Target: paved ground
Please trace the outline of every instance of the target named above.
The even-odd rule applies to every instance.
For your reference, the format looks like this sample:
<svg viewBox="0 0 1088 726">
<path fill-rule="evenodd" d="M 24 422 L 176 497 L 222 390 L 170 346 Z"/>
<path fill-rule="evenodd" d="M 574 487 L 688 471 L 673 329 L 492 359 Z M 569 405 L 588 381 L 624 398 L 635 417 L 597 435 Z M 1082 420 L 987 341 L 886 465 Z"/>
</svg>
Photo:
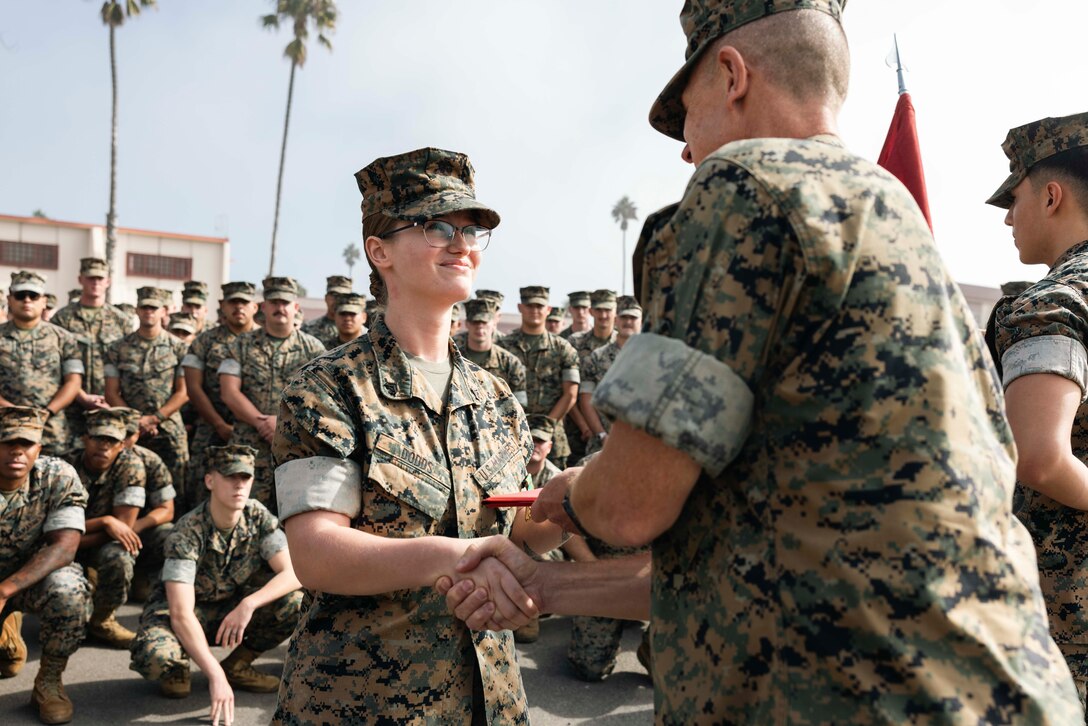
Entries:
<svg viewBox="0 0 1088 726">
<path fill-rule="evenodd" d="M 635 658 L 640 633 L 634 625 L 625 632 L 624 646 L 615 673 L 602 683 L 589 684 L 576 680 L 568 672 L 565 658 L 570 622 L 563 618 L 550 618 L 541 623 L 540 641 L 520 647 L 521 665 L 534 726 L 586 723 L 609 725 L 652 723 L 652 685 Z M 145 681 L 128 668 L 128 653 L 88 645 L 74 655 L 65 674 L 66 689 L 75 706 L 75 724 L 166 723 L 186 724 L 207 723 L 207 682 L 199 672 L 193 675 L 193 696 L 180 702 L 159 697 L 156 684 Z M 17 677 L 0 681 L 0 722 L 7 726 L 39 723 L 28 703 L 39 656 L 36 617 L 26 616 L 23 631 L 31 653 L 27 665 Z M 236 725 L 243 726 L 269 723 L 276 696 L 236 692 Z M 284 645 L 257 661 L 262 670 L 273 672 L 283 662 Z M 139 609 L 129 604 L 122 609 L 120 621 L 129 628 L 136 628 Z M 221 659 L 228 651 L 214 649 Z"/>
</svg>

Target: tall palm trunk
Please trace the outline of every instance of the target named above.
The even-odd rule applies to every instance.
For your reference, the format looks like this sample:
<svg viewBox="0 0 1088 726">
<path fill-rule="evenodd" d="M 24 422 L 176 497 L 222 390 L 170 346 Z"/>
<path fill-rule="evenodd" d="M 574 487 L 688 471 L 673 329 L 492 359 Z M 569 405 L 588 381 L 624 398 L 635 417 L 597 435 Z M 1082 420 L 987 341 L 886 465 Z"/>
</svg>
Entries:
<svg viewBox="0 0 1088 726">
<path fill-rule="evenodd" d="M 284 170 L 286 145 L 287 140 L 295 74 L 297 63 L 293 61 L 291 67 L 283 136 L 282 142 L 276 194 L 273 231 L 272 232 L 270 261 L 268 275 L 273 276 L 276 253 L 277 238 L 283 176 Z"/>
<path fill-rule="evenodd" d="M 626 251 L 626 222 L 622 228 L 621 226 L 622 240 L 622 263 L 621 294 L 626 295 L 626 284 L 627 280 L 626 273 L 626 264 L 627 260 Z"/>
<path fill-rule="evenodd" d="M 108 268 L 112 278 L 114 272 L 114 261 L 116 242 L 116 208 L 117 130 L 118 107 L 117 90 L 117 75 L 115 49 L 115 27 L 111 24 L 109 28 L 110 61 L 112 89 L 111 143 L 110 158 L 110 182 L 109 205 L 106 221 L 106 255 Z M 106 302 L 112 302 L 112 286 L 106 289 Z"/>
</svg>

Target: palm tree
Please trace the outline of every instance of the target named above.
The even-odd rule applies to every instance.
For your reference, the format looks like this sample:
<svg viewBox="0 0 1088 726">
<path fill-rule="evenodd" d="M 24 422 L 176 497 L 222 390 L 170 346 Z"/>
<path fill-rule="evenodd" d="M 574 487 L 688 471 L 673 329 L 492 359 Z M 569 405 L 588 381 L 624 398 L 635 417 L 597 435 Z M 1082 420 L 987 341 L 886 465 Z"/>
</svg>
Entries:
<svg viewBox="0 0 1088 726">
<path fill-rule="evenodd" d="M 345 261 L 348 267 L 349 277 L 351 277 L 354 264 L 357 262 L 360 257 L 360 249 L 353 241 L 344 249 L 342 253 Z"/>
<path fill-rule="evenodd" d="M 285 47 L 284 54 L 291 62 L 284 129 L 277 185 L 270 257 L 269 276 L 273 275 L 286 147 L 296 68 L 304 67 L 307 55 L 305 42 L 309 35 L 309 24 L 313 25 L 318 34 L 317 41 L 331 51 L 332 47 L 326 34 L 334 31 L 338 13 L 334 0 L 274 0 L 275 12 L 261 17 L 260 21 L 265 29 L 279 29 L 281 22 L 291 22 L 295 38 Z"/>
<path fill-rule="evenodd" d="M 635 205 L 626 194 L 615 205 L 612 209 L 611 214 L 613 218 L 620 226 L 622 232 L 623 242 L 622 257 L 623 255 L 622 270 L 622 277 L 621 286 L 622 294 L 626 294 L 626 264 L 627 260 L 626 251 L 626 233 L 629 221 L 637 219 L 637 210 Z"/>
<path fill-rule="evenodd" d="M 156 0 L 107 0 L 103 5 L 100 12 L 102 21 L 109 29 L 110 66 L 111 72 L 112 96 L 109 207 L 106 220 L 106 260 L 112 277 L 116 242 L 116 178 L 117 156 L 117 122 L 118 110 L 117 87 L 117 72 L 115 46 L 115 30 L 123 24 L 126 19 L 138 16 L 143 8 L 155 6 Z M 107 302 L 110 298 L 111 288 L 107 288 Z"/>
</svg>

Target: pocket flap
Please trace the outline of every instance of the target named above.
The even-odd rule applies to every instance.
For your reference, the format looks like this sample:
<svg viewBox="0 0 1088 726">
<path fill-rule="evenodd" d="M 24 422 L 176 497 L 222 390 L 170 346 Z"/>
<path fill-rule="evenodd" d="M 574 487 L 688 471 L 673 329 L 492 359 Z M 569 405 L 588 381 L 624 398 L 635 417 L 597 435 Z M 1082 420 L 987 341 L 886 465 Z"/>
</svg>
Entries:
<svg viewBox="0 0 1088 726">
<path fill-rule="evenodd" d="M 386 434 L 380 434 L 374 448 L 369 465 L 368 478 L 377 484 L 391 496 L 427 514 L 435 519 L 440 519 L 449 507 L 450 485 L 448 473 Z"/>
<path fill-rule="evenodd" d="M 475 471 L 473 475 L 479 485 L 489 494 L 514 493 L 520 490 L 522 483 L 528 477 L 522 458 L 523 450 L 512 442 L 508 442 Z"/>
</svg>

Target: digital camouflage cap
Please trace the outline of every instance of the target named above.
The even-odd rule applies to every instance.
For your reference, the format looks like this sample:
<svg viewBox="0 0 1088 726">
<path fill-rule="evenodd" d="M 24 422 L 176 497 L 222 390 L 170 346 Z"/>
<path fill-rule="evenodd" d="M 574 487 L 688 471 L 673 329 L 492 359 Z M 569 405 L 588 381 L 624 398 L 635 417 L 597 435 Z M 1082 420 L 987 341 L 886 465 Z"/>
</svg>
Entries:
<svg viewBox="0 0 1088 726">
<path fill-rule="evenodd" d="M 140 411 L 136 409 L 125 407 L 112 407 L 114 411 L 123 413 L 126 433 L 129 436 L 139 431 L 139 421 L 142 415 Z"/>
<path fill-rule="evenodd" d="M 20 270 L 11 273 L 11 283 L 9 289 L 10 294 L 26 291 L 44 295 L 46 281 L 44 277 L 36 272 L 24 270 Z"/>
<path fill-rule="evenodd" d="M 548 287 L 542 286 L 526 286 L 519 289 L 520 299 L 522 304 L 534 304 L 549 305 L 549 299 L 550 291 Z"/>
<path fill-rule="evenodd" d="M 209 471 L 215 471 L 225 476 L 241 473 L 250 476 L 254 476 L 257 450 L 245 445 L 230 444 L 223 446 L 208 448 L 208 460 L 207 467 Z"/>
<path fill-rule="evenodd" d="M 375 160 L 355 174 L 358 187 L 363 197 L 362 206 L 363 218 L 380 213 L 392 218 L 419 223 L 447 214 L 459 211 L 475 211 L 482 224 L 492 229 L 501 222 L 498 213 L 476 200 L 473 167 L 466 154 L 434 148 L 423 148 L 417 150 Z"/>
<path fill-rule="evenodd" d="M 195 281 L 191 280 L 185 282 L 182 293 L 182 302 L 186 304 L 205 305 L 208 298 L 208 289 L 207 284 L 201 281 Z"/>
<path fill-rule="evenodd" d="M 615 291 L 606 289 L 600 289 L 592 292 L 590 296 L 591 306 L 594 309 L 616 310 L 617 295 Z"/>
<path fill-rule="evenodd" d="M 588 291 L 578 291 L 568 294 L 568 308 L 575 308 L 590 307 L 591 299 L 590 301 L 591 293 Z"/>
<path fill-rule="evenodd" d="M 185 312 L 174 312 L 169 317 L 168 329 L 172 331 L 179 331 L 187 333 L 195 333 L 198 323 L 197 319 L 191 313 Z"/>
<path fill-rule="evenodd" d="M 352 313 L 361 314 L 365 312 L 366 298 L 364 295 L 353 293 L 348 294 L 338 294 L 336 297 L 336 304 L 335 313 Z"/>
<path fill-rule="evenodd" d="M 494 317 L 495 312 L 492 303 L 488 299 L 477 298 L 464 302 L 467 322 L 490 322 Z"/>
<path fill-rule="evenodd" d="M 49 410 L 20 406 L 9 406 L 0 408 L 0 442 L 21 441 L 27 441 L 36 444 L 41 442 L 44 426 L 50 415 Z"/>
<path fill-rule="evenodd" d="M 635 297 L 627 295 L 622 295 L 617 298 L 617 316 L 641 316 L 643 310 Z"/>
<path fill-rule="evenodd" d="M 46 309 L 51 310 L 55 309 L 57 304 L 57 297 L 52 293 L 46 293 L 45 297 L 46 299 Z"/>
<path fill-rule="evenodd" d="M 137 293 L 137 307 L 164 307 L 171 301 L 173 295 L 171 291 L 161 288 L 148 286 L 138 288 Z"/>
<path fill-rule="evenodd" d="M 483 289 L 480 289 L 476 291 L 476 298 L 487 300 L 492 303 L 495 310 L 500 309 L 505 297 L 500 291 Z"/>
<path fill-rule="evenodd" d="M 221 298 L 224 300 L 234 300 L 239 299 L 248 302 L 255 300 L 257 296 L 256 287 L 253 283 L 244 281 L 232 281 L 221 285 Z"/>
<path fill-rule="evenodd" d="M 840 22 L 846 0 L 685 0 L 680 16 L 681 25 L 687 40 L 685 62 L 660 93 L 650 112 L 650 123 L 657 131 L 682 142 L 685 113 L 681 98 L 690 74 L 708 47 L 719 37 L 751 22 L 782 12 L 798 10 L 813 10 L 826 13 Z"/>
<path fill-rule="evenodd" d="M 100 277 L 104 278 L 109 276 L 109 267 L 105 259 L 94 257 L 86 257 L 80 259 L 80 275 L 87 277 Z"/>
<path fill-rule="evenodd" d="M 263 280 L 263 296 L 264 300 L 284 300 L 288 302 L 293 302 L 297 300 L 298 296 L 298 284 L 292 277 L 268 277 Z"/>
<path fill-rule="evenodd" d="M 129 434 L 130 409 L 122 407 L 109 408 L 89 410 L 85 413 L 86 431 L 87 436 L 103 436 L 122 442 Z"/>
<path fill-rule="evenodd" d="M 1049 117 L 1011 129 L 1002 145 L 1003 150 L 1010 162 L 1010 175 L 986 202 L 1007 210 L 1013 203 L 1012 190 L 1025 178 L 1032 167 L 1041 161 L 1059 153 L 1088 146 L 1088 112 L 1062 117 Z"/>
<path fill-rule="evenodd" d="M 532 438 L 542 441 L 552 441 L 554 436 L 555 422 L 544 414 L 528 414 L 527 419 Z"/>
<path fill-rule="evenodd" d="M 546 319 L 556 321 L 562 321 L 566 314 L 566 308 L 562 307 L 553 307 L 548 314 Z"/>
<path fill-rule="evenodd" d="M 349 277 L 336 275 L 326 277 L 326 294 L 353 294 L 353 280 Z"/>
</svg>

